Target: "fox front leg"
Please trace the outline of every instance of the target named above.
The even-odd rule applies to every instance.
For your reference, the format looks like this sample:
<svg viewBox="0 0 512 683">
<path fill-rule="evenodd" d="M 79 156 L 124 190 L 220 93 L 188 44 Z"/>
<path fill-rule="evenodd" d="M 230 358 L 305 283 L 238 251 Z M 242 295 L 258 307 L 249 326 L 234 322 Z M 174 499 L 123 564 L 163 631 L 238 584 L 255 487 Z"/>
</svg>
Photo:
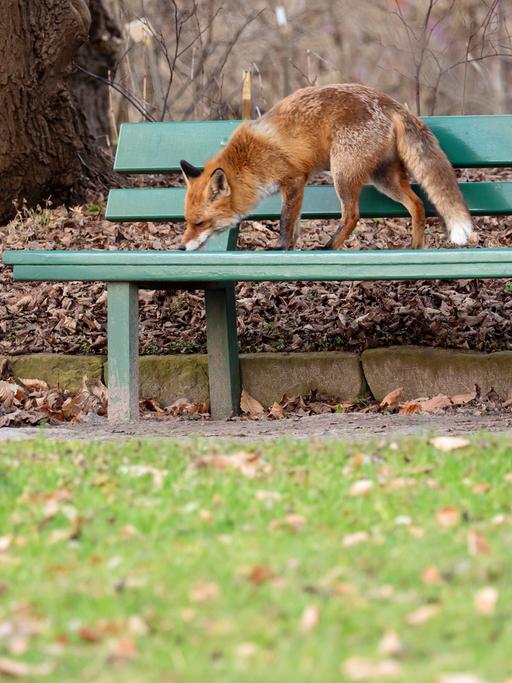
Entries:
<svg viewBox="0 0 512 683">
<path fill-rule="evenodd" d="M 281 183 L 282 207 L 280 221 L 280 235 L 276 244 L 272 249 L 283 250 L 294 249 L 300 230 L 300 216 L 304 193 L 305 178 L 301 177 L 287 180 Z"/>
</svg>

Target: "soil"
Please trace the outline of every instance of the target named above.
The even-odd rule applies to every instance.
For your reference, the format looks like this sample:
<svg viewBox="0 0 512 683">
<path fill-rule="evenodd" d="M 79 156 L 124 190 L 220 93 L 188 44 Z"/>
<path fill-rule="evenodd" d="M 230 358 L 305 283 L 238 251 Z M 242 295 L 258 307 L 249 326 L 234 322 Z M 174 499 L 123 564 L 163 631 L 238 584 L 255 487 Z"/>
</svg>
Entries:
<svg viewBox="0 0 512 683">
<path fill-rule="evenodd" d="M 429 434 L 455 435 L 482 432 L 500 433 L 512 436 L 512 416 L 510 412 L 501 414 L 475 415 L 470 410 L 466 413 L 431 415 L 369 414 L 356 413 L 338 414 L 325 414 L 299 418 L 290 418 L 282 420 L 258 420 L 236 419 L 224 421 L 195 420 L 184 418 L 170 418 L 163 421 L 152 419 L 144 419 L 135 425 L 111 427 L 105 418 L 95 417 L 81 424 L 42 428 L 36 427 L 7 428 L 0 429 L 0 441 L 32 439 L 42 436 L 52 440 L 103 440 L 131 438 L 157 438 L 210 437 L 247 442 L 280 438 L 292 438 L 337 439 L 350 442 L 360 442 L 382 438 L 388 439 Z"/>
</svg>

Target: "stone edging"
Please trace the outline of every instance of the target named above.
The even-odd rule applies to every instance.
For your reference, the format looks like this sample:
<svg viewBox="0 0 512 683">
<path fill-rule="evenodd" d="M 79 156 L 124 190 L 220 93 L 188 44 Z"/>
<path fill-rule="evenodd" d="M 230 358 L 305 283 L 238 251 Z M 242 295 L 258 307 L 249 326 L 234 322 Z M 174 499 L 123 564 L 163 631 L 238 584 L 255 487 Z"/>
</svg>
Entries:
<svg viewBox="0 0 512 683">
<path fill-rule="evenodd" d="M 360 354 L 340 352 L 275 353 L 241 354 L 242 383 L 248 392 L 267 407 L 284 395 L 307 394 L 314 390 L 321 394 L 343 400 L 373 396 L 379 401 L 390 391 L 399 386 L 403 387 L 403 398 L 407 399 L 444 393 L 448 394 L 467 393 L 477 384 L 484 394 L 492 388 L 503 398 L 512 398 L 512 351 L 495 352 L 490 354 L 414 346 L 400 346 L 368 350 Z M 172 356 L 141 356 L 141 395 L 168 404 L 179 398 L 186 397 L 193 401 L 205 400 L 208 394 L 207 375 L 207 359 L 205 355 L 176 355 Z M 108 370 L 105 356 L 82 356 L 54 354 L 33 354 L 7 357 L 15 377 L 43 379 L 50 384 L 73 390 L 80 389 L 84 374 L 92 384 L 99 378 L 106 382 Z"/>
</svg>

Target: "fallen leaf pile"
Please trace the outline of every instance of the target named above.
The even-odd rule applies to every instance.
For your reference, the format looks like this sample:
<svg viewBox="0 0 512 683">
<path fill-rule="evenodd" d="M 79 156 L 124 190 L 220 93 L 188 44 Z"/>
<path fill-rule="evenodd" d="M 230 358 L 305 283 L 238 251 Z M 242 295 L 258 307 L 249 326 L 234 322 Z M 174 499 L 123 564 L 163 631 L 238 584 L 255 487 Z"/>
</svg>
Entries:
<svg viewBox="0 0 512 683">
<path fill-rule="evenodd" d="M 0 427 L 26 424 L 35 425 L 44 422 L 54 425 L 70 422 L 79 422 L 91 415 L 105 416 L 107 412 L 107 389 L 99 379 L 91 388 L 87 384 L 87 378 L 84 377 L 81 391 L 75 394 L 58 388 L 49 388 L 47 384 L 41 380 L 33 379 L 21 379 L 16 382 L 12 377 L 6 380 L 0 380 Z"/>
<path fill-rule="evenodd" d="M 489 351 L 512 349 L 511 296 L 505 289 L 506 280 L 448 280 L 407 282 L 284 282 L 241 283 L 237 284 L 238 332 L 242 352 L 330 350 L 360 351 L 381 346 L 410 344 Z M 106 292 L 103 283 L 49 283 L 13 282 L 11 268 L 0 266 L 0 355 L 38 352 L 97 353 L 106 349 Z M 167 250 L 177 248 L 183 229 L 183 224 L 139 223 L 111 223 L 105 220 L 100 209 L 105 206 L 105 196 L 94 196 L 89 206 L 45 208 L 38 212 L 22 210 L 16 219 L 1 228 L 0 249 L 92 249 Z M 144 290 L 140 291 L 141 353 L 176 353 L 205 352 L 206 344 L 203 292 Z M 404 219 L 363 219 L 346 245 L 347 249 L 396 249 L 410 246 L 410 222 Z M 480 247 L 508 247 L 512 241 L 512 217 L 476 217 Z M 239 249 L 265 249 L 278 234 L 278 221 L 243 222 Z M 335 229 L 336 221 L 304 220 L 300 249 L 315 249 L 325 244 Z M 463 180 L 504 180 L 510 177 L 509 170 L 460 171 Z M 428 219 L 427 242 L 430 248 L 448 248 L 439 220 Z"/>
</svg>

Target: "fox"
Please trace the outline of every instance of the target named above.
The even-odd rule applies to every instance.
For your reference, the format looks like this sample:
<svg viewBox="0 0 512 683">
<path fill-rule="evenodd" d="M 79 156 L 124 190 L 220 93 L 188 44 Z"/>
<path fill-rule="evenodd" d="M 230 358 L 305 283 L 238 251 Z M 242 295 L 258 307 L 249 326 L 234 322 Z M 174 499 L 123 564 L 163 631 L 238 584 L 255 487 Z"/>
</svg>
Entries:
<svg viewBox="0 0 512 683">
<path fill-rule="evenodd" d="M 359 195 L 364 185 L 370 181 L 378 190 L 404 206 L 412 218 L 411 248 L 424 248 L 425 212 L 423 202 L 411 188 L 409 175 L 414 176 L 445 223 L 449 240 L 456 245 L 465 245 L 473 236 L 473 227 L 471 217 L 458 184 L 454 170 L 432 131 L 403 105 L 383 92 L 358 84 L 336 84 L 301 88 L 275 104 L 260 118 L 241 124 L 233 133 L 221 152 L 206 162 L 202 171 L 183 159 L 180 164 L 186 184 L 184 216 L 186 224 L 179 250 L 197 250 L 214 234 L 237 225 L 265 197 L 280 192 L 282 200 L 278 240 L 269 249 L 293 250 L 300 234 L 300 218 L 305 185 L 316 172 L 330 169 L 341 210 L 340 224 L 324 249 L 341 249 L 359 221 Z"/>
</svg>

